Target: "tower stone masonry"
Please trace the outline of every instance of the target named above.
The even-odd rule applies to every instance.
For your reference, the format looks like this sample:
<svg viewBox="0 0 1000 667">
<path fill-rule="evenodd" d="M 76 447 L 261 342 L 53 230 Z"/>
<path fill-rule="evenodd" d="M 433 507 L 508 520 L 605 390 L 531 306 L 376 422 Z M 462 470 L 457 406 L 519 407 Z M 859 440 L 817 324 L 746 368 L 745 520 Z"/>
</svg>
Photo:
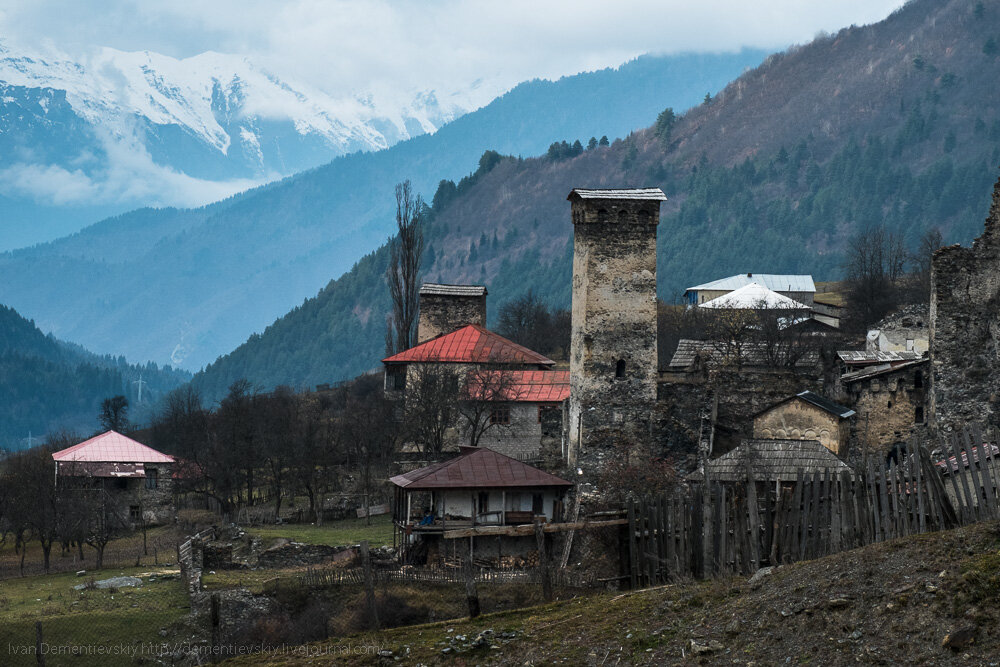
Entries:
<svg viewBox="0 0 1000 667">
<path fill-rule="evenodd" d="M 570 367 L 571 390 L 568 409 L 567 462 L 574 466 L 583 449 L 622 438 L 650 438 L 652 414 L 656 399 L 658 370 L 656 280 L 656 238 L 661 202 L 667 199 L 659 188 L 637 189 L 574 189 L 569 195 L 574 233 Z"/>
</svg>

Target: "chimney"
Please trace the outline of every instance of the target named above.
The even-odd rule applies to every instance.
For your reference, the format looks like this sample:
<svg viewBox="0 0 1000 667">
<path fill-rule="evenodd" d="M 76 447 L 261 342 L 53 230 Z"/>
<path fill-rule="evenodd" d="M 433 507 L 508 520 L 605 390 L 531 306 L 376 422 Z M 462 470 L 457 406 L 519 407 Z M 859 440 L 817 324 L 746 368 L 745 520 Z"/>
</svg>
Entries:
<svg viewBox="0 0 1000 667">
<path fill-rule="evenodd" d="M 440 335 L 449 333 L 469 324 L 486 325 L 486 298 L 488 293 L 485 286 L 477 285 L 453 285 L 424 283 L 419 292 L 419 316 L 417 330 L 417 345 Z"/>
</svg>

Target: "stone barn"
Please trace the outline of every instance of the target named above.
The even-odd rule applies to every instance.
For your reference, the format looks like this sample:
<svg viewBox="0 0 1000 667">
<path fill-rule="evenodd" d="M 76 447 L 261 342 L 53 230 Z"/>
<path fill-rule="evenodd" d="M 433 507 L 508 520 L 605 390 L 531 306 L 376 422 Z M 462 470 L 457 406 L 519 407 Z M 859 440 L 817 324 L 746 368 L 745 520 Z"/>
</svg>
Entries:
<svg viewBox="0 0 1000 667">
<path fill-rule="evenodd" d="M 889 363 L 867 367 L 842 375 L 841 384 L 857 413 L 855 432 L 855 440 L 864 450 L 886 455 L 893 451 L 896 446 L 906 442 L 918 431 L 926 428 L 927 389 L 930 359 L 925 358 L 894 364 Z"/>
<path fill-rule="evenodd" d="M 150 525 L 169 523 L 174 517 L 173 481 L 174 458 L 114 431 L 107 432 L 53 454 L 57 483 L 102 490 L 115 503 L 114 514 L 124 524 L 134 526 L 143 524 Z"/>
<path fill-rule="evenodd" d="M 574 466 L 582 449 L 626 436 L 633 442 L 651 442 L 658 380 L 656 274 L 656 239 L 661 202 L 667 200 L 660 189 L 577 189 L 569 194 L 574 235 L 570 361 L 570 396 L 568 406 L 568 463 Z"/>
<path fill-rule="evenodd" d="M 755 439 L 808 440 L 817 440 L 825 447 L 839 456 L 846 456 L 851 432 L 851 417 L 855 416 L 855 411 L 840 405 L 820 395 L 810 391 L 803 391 L 780 402 L 758 413 L 753 419 L 753 434 Z"/>
</svg>

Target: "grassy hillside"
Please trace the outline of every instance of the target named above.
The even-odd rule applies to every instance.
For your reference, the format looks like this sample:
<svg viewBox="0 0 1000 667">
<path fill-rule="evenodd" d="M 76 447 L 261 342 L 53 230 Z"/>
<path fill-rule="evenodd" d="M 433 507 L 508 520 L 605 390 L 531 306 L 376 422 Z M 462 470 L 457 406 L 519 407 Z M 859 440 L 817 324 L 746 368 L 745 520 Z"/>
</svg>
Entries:
<svg viewBox="0 0 1000 667">
<path fill-rule="evenodd" d="M 102 399 L 120 394 L 129 396 L 133 405 L 132 414 L 138 422 L 148 418 L 148 412 L 157 398 L 188 379 L 187 373 L 154 364 L 130 365 L 122 357 L 100 356 L 42 333 L 33 322 L 22 317 L 13 309 L 0 305 L 0 449 L 19 449 L 30 433 L 37 439 L 48 433 L 62 429 L 77 430 L 86 435 L 97 428 L 97 417 Z M 138 403 L 138 386 L 132 383 L 141 378 L 143 382 L 143 404 Z"/>
<path fill-rule="evenodd" d="M 384 151 L 343 156 L 329 164 L 195 211 L 139 210 L 97 224 L 68 238 L 0 256 L 0 300 L 18 309 L 61 338 L 77 341 L 91 349 L 198 369 L 234 347 L 347 270 L 388 236 L 393 220 L 393 185 L 407 178 L 429 199 L 441 178 L 458 178 L 473 170 L 484 149 L 527 155 L 543 152 L 553 139 L 586 140 L 592 135 L 619 136 L 644 125 L 664 106 L 687 108 L 765 57 L 761 51 L 640 58 L 621 67 L 552 81 L 532 81 L 519 86 L 482 109 L 457 119 L 432 135 L 421 136 Z"/>
<path fill-rule="evenodd" d="M 474 621 L 460 619 L 353 636 L 308 645 L 309 651 L 242 658 L 226 664 L 300 665 L 310 663 L 309 655 L 338 655 L 338 664 L 384 664 L 376 651 L 360 651 L 357 647 L 376 647 L 407 664 L 473 664 L 506 665 L 539 664 L 651 664 L 764 665 L 787 664 L 991 664 L 1000 650 L 999 614 L 994 602 L 1000 593 L 1000 540 L 993 524 L 979 524 L 970 528 L 910 537 L 820 559 L 783 566 L 754 586 L 744 576 L 705 582 L 686 582 L 621 594 L 609 593 L 513 611 L 486 615 Z M 944 648 L 941 643 L 948 634 L 969 629 L 975 641 L 960 649 Z M 489 629 L 489 641 L 500 650 L 469 647 L 475 638 Z"/>
<path fill-rule="evenodd" d="M 657 239 L 659 295 L 670 303 L 689 285 L 740 272 L 810 273 L 820 280 L 838 280 L 846 241 L 864 226 L 883 223 L 902 232 L 912 245 L 928 227 L 940 227 L 947 242 L 968 242 L 980 231 L 1000 155 L 1000 89 L 991 83 L 1000 77 L 1000 58 L 988 45 L 1000 23 L 999 6 L 916 0 L 875 26 L 852 27 L 770 58 L 723 89 L 715 98 L 685 113 L 668 129 L 650 113 L 649 128 L 591 150 L 553 150 L 541 158 L 488 160 L 474 177 L 439 186 L 429 229 L 426 277 L 435 281 L 488 283 L 491 315 L 502 302 L 532 288 L 554 306 L 567 306 L 570 298 L 571 227 L 566 196 L 572 187 L 660 186 L 667 193 Z M 363 259 L 353 270 L 195 377 L 213 395 L 242 375 L 264 386 L 282 383 L 301 386 L 344 378 L 379 365 L 387 300 L 382 276 L 387 255 L 381 250 Z"/>
</svg>

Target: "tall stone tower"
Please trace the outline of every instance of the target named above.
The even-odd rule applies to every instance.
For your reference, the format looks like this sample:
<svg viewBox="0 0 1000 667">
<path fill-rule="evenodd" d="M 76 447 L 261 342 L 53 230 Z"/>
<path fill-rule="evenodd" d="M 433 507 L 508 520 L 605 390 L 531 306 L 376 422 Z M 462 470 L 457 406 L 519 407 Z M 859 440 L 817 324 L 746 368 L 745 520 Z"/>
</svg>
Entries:
<svg viewBox="0 0 1000 667">
<path fill-rule="evenodd" d="M 569 195 L 574 233 L 570 367 L 571 386 L 568 413 L 567 463 L 575 465 L 580 453 L 593 443 L 606 442 L 619 435 L 627 437 L 648 437 L 651 431 L 651 416 L 656 400 L 657 376 L 656 237 L 660 205 L 666 198 L 659 188 L 637 189 L 574 189 Z"/>
<path fill-rule="evenodd" d="M 487 307 L 486 300 L 488 293 L 485 286 L 475 285 L 456 285 L 423 283 L 419 291 L 419 314 L 417 330 L 417 344 L 421 343 L 469 324 L 477 324 L 486 327 Z"/>
</svg>

